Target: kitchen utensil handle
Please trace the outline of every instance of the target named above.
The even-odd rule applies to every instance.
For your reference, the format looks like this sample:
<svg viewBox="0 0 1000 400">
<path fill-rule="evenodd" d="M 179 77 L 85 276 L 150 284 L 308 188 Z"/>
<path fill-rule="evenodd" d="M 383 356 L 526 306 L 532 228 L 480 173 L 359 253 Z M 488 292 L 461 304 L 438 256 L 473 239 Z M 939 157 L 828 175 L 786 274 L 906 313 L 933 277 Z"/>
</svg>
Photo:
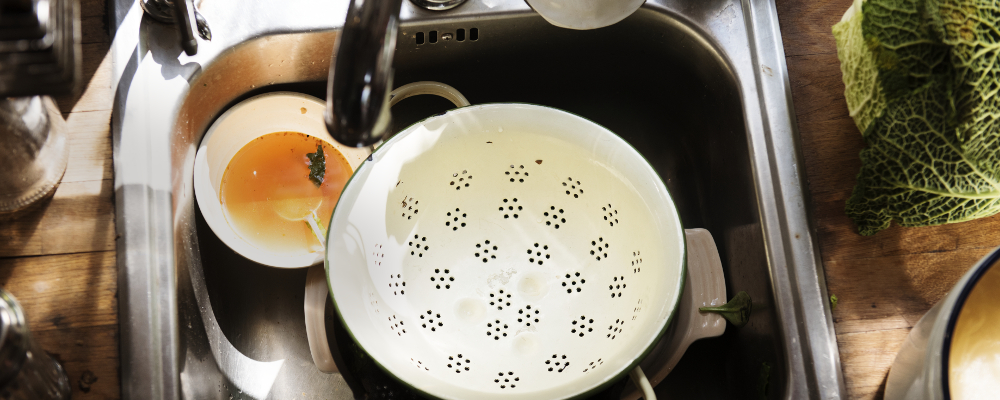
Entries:
<svg viewBox="0 0 1000 400">
<path fill-rule="evenodd" d="M 329 294 L 324 266 L 317 265 L 310 268 L 307 274 L 304 301 L 304 309 L 307 340 L 313 360 L 319 370 L 325 373 L 334 373 L 338 371 L 329 346 L 325 324 L 325 314 L 326 300 Z M 462 107 L 470 105 L 467 99 L 456 89 L 443 83 L 430 81 L 422 81 L 408 84 L 393 90 L 391 94 L 390 106 L 394 105 L 403 99 L 417 95 L 428 94 L 438 95 L 450 101 L 458 107 Z"/>
<path fill-rule="evenodd" d="M 720 336 L 726 331 L 726 321 L 720 314 L 699 312 L 698 307 L 722 305 L 727 301 L 725 282 L 720 256 L 711 233 L 704 229 L 686 229 L 687 272 L 684 287 L 674 319 L 667 331 L 646 358 L 640 364 L 646 372 L 651 386 L 658 384 L 672 371 L 691 343 L 699 339 Z M 621 400 L 633 400 L 646 396 L 639 385 L 629 385 L 623 390 Z"/>
<path fill-rule="evenodd" d="M 632 381 L 637 387 L 641 388 L 642 393 L 644 400 L 657 400 L 652 386 L 645 375 L 640 366 L 636 366 L 629 374 Z"/>
<path fill-rule="evenodd" d="M 325 312 L 326 300 L 329 295 L 329 289 L 327 285 L 325 268 L 321 265 L 316 265 L 309 268 L 307 273 L 304 300 L 304 310 L 307 340 L 313 360 L 319 370 L 325 373 L 334 373 L 339 371 L 334 361 L 328 341 L 325 325 Z"/>
<path fill-rule="evenodd" d="M 431 94 L 440 96 L 450 101 L 457 107 L 462 107 L 470 105 L 469 101 L 458 91 L 453 87 L 443 83 L 431 81 L 420 81 L 401 86 L 391 92 L 390 107 L 402 100 L 416 95 Z"/>
</svg>

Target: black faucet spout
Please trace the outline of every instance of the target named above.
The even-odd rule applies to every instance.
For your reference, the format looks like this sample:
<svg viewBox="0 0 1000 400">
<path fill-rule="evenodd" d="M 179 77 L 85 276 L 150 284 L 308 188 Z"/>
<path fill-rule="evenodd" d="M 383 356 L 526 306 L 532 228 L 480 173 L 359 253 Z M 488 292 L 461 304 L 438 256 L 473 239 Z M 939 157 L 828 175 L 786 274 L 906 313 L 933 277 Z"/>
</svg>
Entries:
<svg viewBox="0 0 1000 400">
<path fill-rule="evenodd" d="M 347 146 L 360 147 L 372 145 L 382 139 L 390 128 L 389 96 L 392 89 L 393 73 L 392 62 L 399 22 L 401 0 L 351 0 L 343 29 L 337 39 L 329 77 L 325 118 L 328 131 L 335 140 Z"/>
</svg>

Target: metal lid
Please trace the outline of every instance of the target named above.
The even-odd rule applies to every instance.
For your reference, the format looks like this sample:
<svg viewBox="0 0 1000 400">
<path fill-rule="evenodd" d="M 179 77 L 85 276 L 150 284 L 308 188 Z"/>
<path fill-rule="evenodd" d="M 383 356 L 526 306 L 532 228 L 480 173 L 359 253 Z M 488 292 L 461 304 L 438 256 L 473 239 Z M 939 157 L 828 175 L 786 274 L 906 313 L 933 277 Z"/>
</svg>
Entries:
<svg viewBox="0 0 1000 400">
<path fill-rule="evenodd" d="M 14 297 L 4 290 L 0 288 L 0 388 L 5 387 L 16 377 L 26 359 L 28 339 L 27 325 L 21 308 Z"/>
</svg>

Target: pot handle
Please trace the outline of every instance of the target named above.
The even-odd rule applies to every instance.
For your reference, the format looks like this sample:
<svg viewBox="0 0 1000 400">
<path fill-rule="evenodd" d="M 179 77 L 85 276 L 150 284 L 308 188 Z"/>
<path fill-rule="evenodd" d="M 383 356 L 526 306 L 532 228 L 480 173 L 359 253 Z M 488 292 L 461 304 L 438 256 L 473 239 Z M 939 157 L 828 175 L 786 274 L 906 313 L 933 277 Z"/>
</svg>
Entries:
<svg viewBox="0 0 1000 400">
<path fill-rule="evenodd" d="M 726 321 L 720 314 L 699 311 L 698 308 L 706 306 L 717 306 L 726 303 L 727 297 L 720 256 L 711 233 L 704 229 L 685 229 L 687 248 L 687 272 L 683 291 L 674 320 L 654 348 L 639 365 L 648 373 L 650 389 L 663 380 L 674 368 L 691 344 L 698 339 L 720 336 L 726 331 Z M 641 397 L 651 399 L 648 392 L 634 380 L 623 390 L 621 400 L 635 400 Z"/>
<path fill-rule="evenodd" d="M 457 107 L 464 107 L 470 105 L 469 101 L 458 91 L 449 85 L 443 83 L 431 81 L 420 81 L 401 86 L 391 92 L 390 107 L 396 104 L 402 100 L 416 95 L 429 94 L 437 95 L 450 101 Z"/>
<path fill-rule="evenodd" d="M 309 268 L 306 280 L 304 300 L 304 309 L 307 341 L 314 362 L 320 371 L 326 373 L 334 373 L 339 372 L 333 358 L 327 337 L 325 322 L 325 313 L 326 301 L 330 291 L 327 285 L 325 268 L 321 265 L 316 265 Z M 457 107 L 462 107 L 470 105 L 467 99 L 458 91 L 449 85 L 443 83 L 430 81 L 420 81 L 401 86 L 391 92 L 390 107 L 402 100 L 416 95 L 431 94 L 440 96 L 450 101 Z"/>
</svg>

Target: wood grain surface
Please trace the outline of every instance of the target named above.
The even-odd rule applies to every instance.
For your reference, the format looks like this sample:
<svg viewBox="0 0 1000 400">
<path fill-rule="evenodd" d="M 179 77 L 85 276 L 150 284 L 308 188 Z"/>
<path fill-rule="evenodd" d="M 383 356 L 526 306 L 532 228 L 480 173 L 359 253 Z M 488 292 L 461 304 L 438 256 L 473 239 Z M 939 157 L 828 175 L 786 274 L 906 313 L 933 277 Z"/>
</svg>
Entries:
<svg viewBox="0 0 1000 400">
<path fill-rule="evenodd" d="M 113 93 L 111 89 L 110 39 L 105 21 L 105 0 L 81 0 L 82 61 L 83 79 L 80 95 L 55 98 L 66 122 L 70 152 L 68 166 L 62 182 L 53 196 L 13 219 L 0 220 L 0 285 L 17 298 L 25 312 L 32 335 L 42 348 L 62 362 L 73 388 L 73 399 L 120 399 L 120 385 L 117 288 L 117 273 L 115 252 L 114 201 L 110 123 Z"/>
<path fill-rule="evenodd" d="M 965 223 L 919 228 L 903 228 L 896 226 L 869 237 L 860 236 L 844 210 L 846 201 L 851 194 L 860 165 L 859 153 L 865 143 L 849 115 L 844 98 L 844 88 L 831 29 L 851 4 L 852 0 L 775 0 L 777 7 L 811 199 L 810 208 L 818 236 L 829 292 L 840 299 L 833 315 L 849 399 L 882 399 L 887 372 L 911 327 L 943 296 L 974 263 L 1000 243 L 1000 215 Z"/>
<path fill-rule="evenodd" d="M 871 237 L 860 237 L 844 212 L 844 203 L 851 193 L 860 164 L 858 153 L 865 144 L 847 112 L 832 29 L 852 0 L 776 0 L 809 187 L 810 209 L 818 235 L 829 291 L 840 299 L 833 316 L 849 399 L 881 399 L 888 369 L 911 327 L 980 258 L 1000 243 L 1000 217 L 930 228 L 892 228 Z M 37 341 L 64 363 L 74 387 L 74 399 L 115 399 L 120 397 L 112 161 L 110 127 L 112 97 L 110 59 L 104 0 L 81 0 L 84 88 L 80 95 L 56 99 L 68 123 L 71 151 L 67 173 L 53 198 L 14 220 L 0 221 L 0 284 L 21 301 Z M 84 384 L 91 375 L 98 379 L 89 385 Z"/>
</svg>

